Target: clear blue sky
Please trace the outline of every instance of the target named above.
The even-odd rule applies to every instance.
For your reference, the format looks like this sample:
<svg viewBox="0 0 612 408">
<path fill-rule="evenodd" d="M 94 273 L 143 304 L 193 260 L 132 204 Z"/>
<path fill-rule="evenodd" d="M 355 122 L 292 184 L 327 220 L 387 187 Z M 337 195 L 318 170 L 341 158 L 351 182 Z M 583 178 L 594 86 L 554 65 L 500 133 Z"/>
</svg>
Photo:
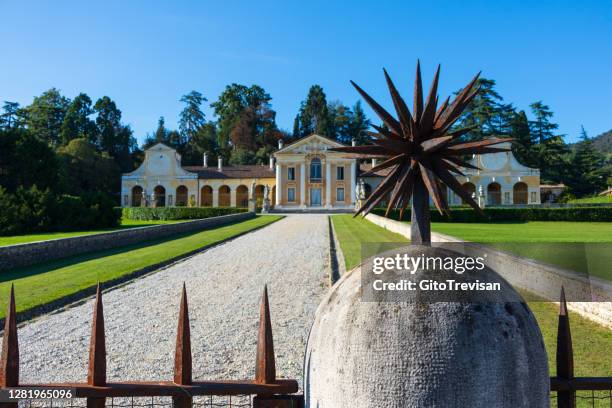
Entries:
<svg viewBox="0 0 612 408">
<path fill-rule="evenodd" d="M 83 91 L 95 99 L 106 94 L 115 100 L 140 141 L 155 128 L 158 117 L 164 115 L 170 128 L 175 126 L 180 108 L 179 97 L 195 88 L 214 102 L 227 83 L 260 84 L 271 94 L 279 126 L 290 130 L 298 107 L 312 84 L 322 85 L 329 99 L 352 104 L 359 98 L 348 82 L 351 78 L 390 107 L 381 68 L 386 67 L 406 97 L 410 100 L 416 59 L 421 58 L 425 81 L 429 83 L 437 62 L 442 64 L 441 97 L 464 85 L 477 70 L 497 81 L 500 95 L 523 110 L 539 98 L 552 107 L 561 132 L 569 135 L 567 140 L 574 141 L 583 123 L 591 137 L 612 128 L 612 1 L 396 1 L 194 1 L 190 2 L 124 1 L 85 2 L 81 1 L 0 1 L 0 99 L 27 103 L 48 88 L 57 87 L 70 98 Z"/>
</svg>

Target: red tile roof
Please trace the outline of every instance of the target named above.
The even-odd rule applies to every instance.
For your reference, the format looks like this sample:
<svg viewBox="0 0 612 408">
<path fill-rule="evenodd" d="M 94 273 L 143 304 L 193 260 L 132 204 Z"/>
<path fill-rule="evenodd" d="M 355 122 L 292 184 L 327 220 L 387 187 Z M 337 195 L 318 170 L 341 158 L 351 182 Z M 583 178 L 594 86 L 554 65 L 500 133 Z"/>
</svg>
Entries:
<svg viewBox="0 0 612 408">
<path fill-rule="evenodd" d="M 229 179 L 252 178 L 275 178 L 275 171 L 267 165 L 240 165 L 238 166 L 223 166 L 222 171 L 220 171 L 215 167 L 189 166 L 184 166 L 183 169 L 190 172 L 197 173 L 199 178 L 204 179 Z"/>
</svg>

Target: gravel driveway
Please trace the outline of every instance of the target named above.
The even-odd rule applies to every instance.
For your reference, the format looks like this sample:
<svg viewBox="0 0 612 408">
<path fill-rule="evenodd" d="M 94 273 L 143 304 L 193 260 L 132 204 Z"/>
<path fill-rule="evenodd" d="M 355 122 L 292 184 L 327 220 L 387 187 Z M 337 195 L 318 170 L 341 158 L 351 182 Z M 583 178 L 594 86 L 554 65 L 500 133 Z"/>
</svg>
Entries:
<svg viewBox="0 0 612 408">
<path fill-rule="evenodd" d="M 190 311 L 194 379 L 231 379 L 252 378 L 254 370 L 259 302 L 264 283 L 268 283 L 278 377 L 302 379 L 302 368 L 305 345 L 316 308 L 327 287 L 329 239 L 327 215 L 291 215 L 274 224 L 226 243 L 104 294 L 108 376 L 109 381 L 136 379 L 143 380 L 172 380 L 174 350 L 181 285 L 186 281 Z M 83 304 L 39 318 L 20 327 L 21 382 L 86 381 L 88 348 L 93 303 L 92 299 Z"/>
</svg>

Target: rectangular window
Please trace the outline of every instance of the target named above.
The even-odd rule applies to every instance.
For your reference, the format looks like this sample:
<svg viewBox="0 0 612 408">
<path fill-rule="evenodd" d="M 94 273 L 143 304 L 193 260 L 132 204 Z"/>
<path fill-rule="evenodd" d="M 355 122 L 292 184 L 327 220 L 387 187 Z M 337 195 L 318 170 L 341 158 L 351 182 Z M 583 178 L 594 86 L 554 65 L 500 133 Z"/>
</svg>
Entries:
<svg viewBox="0 0 612 408">
<path fill-rule="evenodd" d="M 288 202 L 295 202 L 295 188 L 288 188 L 287 193 L 287 198 Z"/>
<path fill-rule="evenodd" d="M 536 192 L 531 192 L 531 203 L 536 203 Z"/>
<path fill-rule="evenodd" d="M 344 168 L 343 166 L 339 166 L 335 169 L 337 170 L 337 174 L 336 179 L 339 180 L 344 180 Z"/>
<path fill-rule="evenodd" d="M 295 179 L 295 169 L 294 167 L 290 167 L 286 170 L 288 171 L 287 179 L 290 181 L 296 180 Z"/>
<path fill-rule="evenodd" d="M 343 202 L 345 200 L 344 195 L 344 188 L 337 188 L 337 192 L 336 197 L 337 201 L 341 201 Z"/>
</svg>

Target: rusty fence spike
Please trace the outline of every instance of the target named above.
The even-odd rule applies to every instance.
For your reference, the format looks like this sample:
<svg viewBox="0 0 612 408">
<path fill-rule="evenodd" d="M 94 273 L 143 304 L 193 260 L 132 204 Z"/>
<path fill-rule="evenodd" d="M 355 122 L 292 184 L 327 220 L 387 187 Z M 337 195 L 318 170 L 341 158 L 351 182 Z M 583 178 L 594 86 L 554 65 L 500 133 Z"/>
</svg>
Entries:
<svg viewBox="0 0 612 408">
<path fill-rule="evenodd" d="M 176 342 L 174 375 L 174 383 L 182 385 L 188 385 L 192 384 L 192 360 L 190 334 L 190 326 L 188 308 L 187 296 L 185 284 L 183 284 L 180 307 Z"/>
<path fill-rule="evenodd" d="M 274 353 L 273 339 L 268 298 L 267 286 L 265 284 L 260 306 L 260 316 L 257 348 L 256 361 L 256 375 L 255 382 L 262 384 L 272 384 L 276 382 L 275 360 Z"/>
<path fill-rule="evenodd" d="M 187 295 L 185 283 L 183 283 L 180 305 L 177 332 L 175 356 L 174 377 L 174 383 L 180 385 L 192 385 L 192 356 L 191 351 L 190 328 Z M 192 396 L 186 395 L 187 396 L 173 397 L 173 408 L 191 408 L 193 401 Z"/>
<path fill-rule="evenodd" d="M 19 385 L 19 353 L 17 327 L 14 289 L 14 285 L 11 285 L 8 307 L 5 322 L 1 359 L 2 365 L 0 376 L 0 387 L 14 387 Z"/>
<path fill-rule="evenodd" d="M 570 380 L 574 378 L 573 350 L 570 325 L 565 293 L 563 286 L 561 289 L 557 339 L 556 361 L 557 377 L 563 379 Z M 575 407 L 575 391 L 569 390 L 567 391 L 559 391 L 557 400 L 559 408 L 570 408 Z"/>
<path fill-rule="evenodd" d="M 90 341 L 89 355 L 88 380 L 88 385 L 101 386 L 106 385 L 106 352 L 105 341 L 104 318 L 102 296 L 100 284 L 98 282 L 93 315 L 92 329 Z M 87 398 L 87 408 L 104 408 L 105 404 L 105 398 Z"/>
</svg>

